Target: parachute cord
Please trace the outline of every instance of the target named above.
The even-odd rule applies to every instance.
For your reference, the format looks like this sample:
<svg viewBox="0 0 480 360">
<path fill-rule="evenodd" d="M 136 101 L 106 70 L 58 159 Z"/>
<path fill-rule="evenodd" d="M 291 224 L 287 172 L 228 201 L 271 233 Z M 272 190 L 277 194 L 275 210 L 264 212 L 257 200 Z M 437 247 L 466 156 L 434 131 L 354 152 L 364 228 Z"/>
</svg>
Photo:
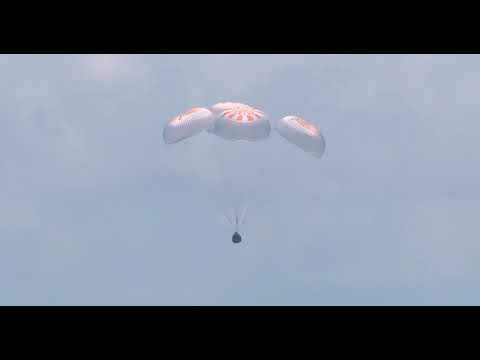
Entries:
<svg viewBox="0 0 480 360">
<path fill-rule="evenodd" d="M 238 214 L 237 210 L 235 216 L 235 230 L 238 234 L 239 229 Z"/>
<path fill-rule="evenodd" d="M 221 187 L 225 193 L 225 199 L 229 199 L 228 201 L 230 204 L 225 212 L 229 214 L 225 216 L 230 224 L 234 226 L 235 232 L 239 232 L 240 225 L 244 223 L 246 213 L 245 204 L 248 193 L 242 186 L 234 174 L 234 171 L 236 164 L 229 161 L 222 163 L 220 168 L 221 174 Z M 251 171 L 248 168 L 247 171 Z"/>
</svg>

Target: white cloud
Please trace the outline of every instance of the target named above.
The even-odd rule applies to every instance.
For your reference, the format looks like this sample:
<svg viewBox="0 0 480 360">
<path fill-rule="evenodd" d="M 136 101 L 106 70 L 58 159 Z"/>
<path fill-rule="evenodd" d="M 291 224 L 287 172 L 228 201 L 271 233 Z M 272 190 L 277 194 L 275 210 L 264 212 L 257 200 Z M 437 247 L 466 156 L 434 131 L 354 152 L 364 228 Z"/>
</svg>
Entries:
<svg viewBox="0 0 480 360">
<path fill-rule="evenodd" d="M 40 257 L 44 263 L 65 253 L 65 259 L 52 262 L 57 265 L 71 262 L 70 275 L 83 279 L 81 257 L 96 262 L 96 271 L 102 271 L 102 260 L 109 264 L 111 273 L 102 273 L 106 279 L 131 259 L 131 248 L 138 249 L 134 263 L 148 257 L 148 273 L 135 273 L 146 280 L 144 296 L 154 300 L 161 291 L 173 290 L 171 299 L 186 302 L 193 289 L 206 289 L 199 299 L 207 303 L 214 295 L 233 302 L 226 289 L 253 303 L 252 288 L 269 298 L 268 292 L 279 292 L 279 288 L 294 289 L 299 297 L 281 293 L 293 301 L 319 302 L 322 286 L 343 288 L 353 286 L 381 289 L 391 278 L 403 286 L 418 287 L 441 280 L 477 279 L 479 270 L 474 261 L 480 252 L 474 241 L 478 191 L 478 101 L 479 85 L 478 56 L 400 55 L 171 55 L 5 55 L 0 57 L 0 76 L 4 85 L 0 90 L 0 185 L 7 194 L 0 205 L 3 234 L 31 237 L 30 242 L 44 246 Z M 267 141 L 249 146 L 226 142 L 206 133 L 174 146 L 163 145 L 162 128 L 167 119 L 191 106 L 207 106 L 222 100 L 247 101 L 267 111 L 273 121 L 287 113 L 299 114 L 317 123 L 326 135 L 327 149 L 323 160 L 312 159 L 273 133 Z M 250 193 L 252 206 L 243 256 L 233 252 L 215 236 L 224 236 L 225 228 L 214 230 L 216 217 L 229 203 Z M 161 268 L 165 273 L 174 268 L 184 285 L 176 285 L 165 276 L 165 289 L 156 289 L 147 279 Z M 242 285 L 226 284 L 225 269 Z M 111 294 L 124 294 L 121 283 Z M 182 216 L 187 216 L 193 223 L 186 227 Z M 106 256 L 114 248 L 118 257 Z M 86 294 L 93 288 L 83 284 Z"/>
</svg>

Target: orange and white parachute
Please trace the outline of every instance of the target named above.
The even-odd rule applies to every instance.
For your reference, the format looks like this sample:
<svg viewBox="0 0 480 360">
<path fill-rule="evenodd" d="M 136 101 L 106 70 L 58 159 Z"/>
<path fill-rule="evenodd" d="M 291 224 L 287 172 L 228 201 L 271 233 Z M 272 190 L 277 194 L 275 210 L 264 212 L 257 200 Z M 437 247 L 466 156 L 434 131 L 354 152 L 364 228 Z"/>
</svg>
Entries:
<svg viewBox="0 0 480 360">
<path fill-rule="evenodd" d="M 270 124 L 265 114 L 261 111 L 248 105 L 240 103 L 218 103 L 212 107 L 212 113 L 217 116 L 212 128 L 209 131 L 226 140 L 234 140 L 257 141 L 267 138 L 270 134 L 271 129 Z"/>
<path fill-rule="evenodd" d="M 250 106 L 243 103 L 235 102 L 221 102 L 212 106 L 211 109 L 212 113 L 217 116 L 221 114 L 224 111 L 234 108 L 251 108 Z"/>
<path fill-rule="evenodd" d="M 259 141 L 268 138 L 272 129 L 264 112 L 246 104 L 237 102 L 222 102 L 214 105 L 210 109 L 199 107 L 193 108 L 173 118 L 166 124 L 163 135 L 166 144 L 172 144 L 193 136 L 205 130 L 227 140 Z M 275 128 L 279 135 L 308 153 L 319 158 L 323 155 L 326 146 L 324 138 L 318 127 L 298 116 L 286 116 L 276 122 Z"/>
<path fill-rule="evenodd" d="M 215 119 L 211 111 L 207 108 L 195 107 L 173 118 L 165 125 L 163 135 L 165 143 L 172 144 L 193 136 L 211 127 Z"/>
<path fill-rule="evenodd" d="M 276 122 L 275 127 L 276 130 L 283 138 L 299 147 L 306 152 L 314 156 L 319 158 L 323 155 L 326 146 L 324 138 L 321 132 L 316 126 L 300 117 L 296 116 L 286 116 Z"/>
</svg>

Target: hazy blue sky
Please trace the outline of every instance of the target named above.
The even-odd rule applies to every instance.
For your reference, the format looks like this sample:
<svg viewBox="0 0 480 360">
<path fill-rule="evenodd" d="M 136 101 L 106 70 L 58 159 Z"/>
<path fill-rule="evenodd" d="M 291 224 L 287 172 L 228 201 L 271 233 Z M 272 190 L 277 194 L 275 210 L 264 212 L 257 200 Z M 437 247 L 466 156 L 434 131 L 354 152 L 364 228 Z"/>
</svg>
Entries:
<svg viewBox="0 0 480 360">
<path fill-rule="evenodd" d="M 0 305 L 480 305 L 480 238 L 478 229 L 480 205 L 480 55 L 0 55 Z M 237 144 L 206 133 L 169 147 L 162 142 L 163 126 L 171 117 L 193 106 L 209 106 L 220 101 L 244 101 L 265 111 L 273 121 L 287 115 L 299 115 L 319 125 L 328 145 L 323 159 L 310 157 L 272 132 L 268 140 L 252 144 Z M 241 231 L 245 241 L 238 245 L 231 244 L 232 229 L 221 216 L 239 198 L 249 204 L 247 223 Z"/>
</svg>

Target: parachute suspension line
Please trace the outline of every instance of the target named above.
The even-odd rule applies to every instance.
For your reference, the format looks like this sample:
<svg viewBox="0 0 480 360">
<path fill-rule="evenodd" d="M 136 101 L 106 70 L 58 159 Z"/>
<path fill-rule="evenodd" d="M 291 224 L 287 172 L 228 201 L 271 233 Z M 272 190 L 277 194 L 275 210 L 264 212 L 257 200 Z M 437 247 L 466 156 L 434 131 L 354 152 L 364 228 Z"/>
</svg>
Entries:
<svg viewBox="0 0 480 360">
<path fill-rule="evenodd" d="M 245 205 L 243 208 L 242 214 L 241 214 L 239 222 L 240 222 L 241 225 L 245 224 L 247 210 L 247 206 Z"/>
<path fill-rule="evenodd" d="M 247 207 L 237 203 L 235 207 L 233 209 L 233 220 L 228 216 L 226 215 L 227 218 L 230 223 L 230 224 L 235 226 L 235 232 L 239 232 L 239 226 L 245 224 L 246 215 L 247 211 Z"/>
<path fill-rule="evenodd" d="M 238 227 L 239 223 L 238 218 L 238 213 L 236 210 L 235 215 L 235 232 L 238 232 L 239 231 Z"/>
<path fill-rule="evenodd" d="M 225 214 L 225 217 L 230 224 L 233 225 L 234 225 L 234 223 L 230 216 L 227 214 Z"/>
</svg>

